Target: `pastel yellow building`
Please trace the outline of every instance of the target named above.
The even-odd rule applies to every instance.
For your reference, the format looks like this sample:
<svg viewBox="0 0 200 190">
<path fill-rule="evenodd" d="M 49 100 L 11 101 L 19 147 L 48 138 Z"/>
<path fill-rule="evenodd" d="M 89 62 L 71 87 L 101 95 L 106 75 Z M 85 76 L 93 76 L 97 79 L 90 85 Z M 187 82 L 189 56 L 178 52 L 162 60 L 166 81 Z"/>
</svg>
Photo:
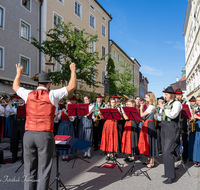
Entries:
<svg viewBox="0 0 200 190">
<path fill-rule="evenodd" d="M 132 82 L 136 85 L 135 86 L 139 88 L 139 71 L 140 65 L 135 58 L 132 58 L 127 55 L 113 40 L 110 40 L 111 55 L 110 53 L 110 55 L 114 62 L 115 66 L 116 69 L 120 72 L 124 71 L 123 70 L 123 68 L 118 65 L 121 63 L 125 65 L 129 65 L 129 67 L 133 74 L 134 74 Z M 133 95 L 138 96 L 139 94 L 139 90 L 138 91 Z"/>
<path fill-rule="evenodd" d="M 47 31 L 55 26 L 60 20 L 66 23 L 71 21 L 74 26 L 74 31 L 78 31 L 84 28 L 87 33 L 89 33 L 93 35 L 98 34 L 98 41 L 93 43 L 93 51 L 98 51 L 100 57 L 103 56 L 109 52 L 109 23 L 112 19 L 111 15 L 101 6 L 97 0 L 49 0 L 43 2 L 43 11 L 44 19 L 43 31 Z M 106 57 L 97 67 L 99 74 L 95 79 L 100 82 L 104 83 L 105 66 L 108 58 Z M 60 68 L 60 64 L 56 64 L 55 59 L 51 61 L 55 63 L 54 66 L 45 65 L 46 58 L 43 54 L 43 61 L 42 70 L 46 72 L 51 71 L 58 71 Z M 77 84 L 78 90 L 80 87 L 80 85 L 83 86 L 83 90 L 90 92 L 94 90 L 98 93 L 104 94 L 104 84 L 101 84 L 99 88 L 96 89 L 90 88 L 80 81 L 78 81 Z M 42 40 L 45 40 L 47 38 L 43 32 L 43 36 Z M 57 86 L 51 88 L 58 88 Z M 46 24 L 45 22 L 46 19 Z"/>
<path fill-rule="evenodd" d="M 185 18 L 183 33 L 183 35 L 185 38 L 185 56 L 186 76 L 186 94 L 188 101 L 192 96 L 196 96 L 195 97 L 199 94 L 200 90 L 200 32 L 199 34 L 200 28 L 200 22 L 199 24 L 200 18 L 200 0 L 188 0 L 187 8 Z"/>
</svg>

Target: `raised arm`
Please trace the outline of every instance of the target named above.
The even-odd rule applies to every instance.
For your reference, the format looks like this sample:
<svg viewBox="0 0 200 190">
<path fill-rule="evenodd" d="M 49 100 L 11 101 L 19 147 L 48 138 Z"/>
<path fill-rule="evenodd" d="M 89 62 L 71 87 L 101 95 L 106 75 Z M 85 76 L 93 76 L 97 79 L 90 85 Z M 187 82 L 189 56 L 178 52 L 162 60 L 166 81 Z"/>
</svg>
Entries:
<svg viewBox="0 0 200 190">
<path fill-rule="evenodd" d="M 16 64 L 16 73 L 17 71 L 16 76 L 13 83 L 13 89 L 16 93 L 17 91 L 20 87 L 20 82 L 21 76 L 23 72 L 23 66 L 19 65 L 21 64 L 20 63 Z"/>
<path fill-rule="evenodd" d="M 76 86 L 76 65 L 77 64 L 73 63 L 71 65 L 70 63 L 71 76 L 68 86 L 66 86 L 66 88 L 68 92 L 68 94 L 69 94 L 75 90 Z"/>
</svg>

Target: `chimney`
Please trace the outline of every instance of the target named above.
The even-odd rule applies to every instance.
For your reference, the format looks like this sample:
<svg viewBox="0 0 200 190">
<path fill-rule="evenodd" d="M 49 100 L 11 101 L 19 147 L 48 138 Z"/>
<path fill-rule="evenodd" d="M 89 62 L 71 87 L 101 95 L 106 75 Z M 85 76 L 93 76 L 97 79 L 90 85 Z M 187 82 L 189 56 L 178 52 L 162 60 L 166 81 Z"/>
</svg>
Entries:
<svg viewBox="0 0 200 190">
<path fill-rule="evenodd" d="M 178 75 L 176 78 L 176 82 L 180 81 L 178 79 Z"/>
</svg>

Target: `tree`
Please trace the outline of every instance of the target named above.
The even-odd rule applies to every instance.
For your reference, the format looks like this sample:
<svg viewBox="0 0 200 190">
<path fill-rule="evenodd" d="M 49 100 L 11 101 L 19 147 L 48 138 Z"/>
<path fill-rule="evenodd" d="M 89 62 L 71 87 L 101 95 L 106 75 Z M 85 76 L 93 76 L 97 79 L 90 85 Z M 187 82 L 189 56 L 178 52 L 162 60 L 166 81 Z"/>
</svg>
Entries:
<svg viewBox="0 0 200 190">
<path fill-rule="evenodd" d="M 64 84 L 69 81 L 71 72 L 70 71 L 69 66 L 73 61 L 76 65 L 77 71 L 77 79 L 79 79 L 90 87 L 98 87 L 99 82 L 94 79 L 98 74 L 97 66 L 100 62 L 106 55 L 100 59 L 98 51 L 92 51 L 93 47 L 92 46 L 93 42 L 98 41 L 98 35 L 93 35 L 86 33 L 84 29 L 79 31 L 75 31 L 73 25 L 69 21 L 66 25 L 62 20 L 55 28 L 51 29 L 47 32 L 47 40 L 42 42 L 41 45 L 33 36 L 32 43 L 35 47 L 39 49 L 39 51 L 49 56 L 50 63 L 53 57 L 58 63 L 62 65 L 61 71 L 51 72 L 49 74 L 52 80 L 54 85 Z M 62 61 L 63 58 L 64 64 Z"/>
<path fill-rule="evenodd" d="M 109 58 L 108 61 L 108 66 L 107 64 L 108 71 L 109 85 L 109 93 L 110 95 L 117 94 L 117 91 L 116 82 L 112 77 L 112 75 L 115 75 L 115 66 L 113 61 L 112 58 Z"/>
<path fill-rule="evenodd" d="M 122 96 L 125 95 L 130 96 L 134 96 L 134 94 L 138 89 L 139 88 L 135 86 L 133 82 L 134 74 L 133 75 L 133 70 L 131 69 L 130 68 L 131 65 L 127 64 L 125 65 L 121 62 L 120 61 L 119 65 L 121 68 L 118 72 L 115 68 L 115 72 L 112 73 L 110 77 L 113 81 L 116 81 L 116 86 L 118 94 Z"/>
</svg>

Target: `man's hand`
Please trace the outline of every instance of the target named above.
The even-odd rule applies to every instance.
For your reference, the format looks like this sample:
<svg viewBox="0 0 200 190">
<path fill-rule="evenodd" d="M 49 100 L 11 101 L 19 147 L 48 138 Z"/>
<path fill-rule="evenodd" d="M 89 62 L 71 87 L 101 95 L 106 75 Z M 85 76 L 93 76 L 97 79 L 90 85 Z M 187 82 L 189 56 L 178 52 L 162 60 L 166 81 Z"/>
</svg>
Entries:
<svg viewBox="0 0 200 190">
<path fill-rule="evenodd" d="M 158 107 L 159 107 L 163 110 L 164 109 L 164 105 L 163 104 L 159 104 Z"/>
<path fill-rule="evenodd" d="M 11 100 L 10 102 L 9 100 L 8 105 L 12 108 L 13 107 L 12 104 Z"/>
<path fill-rule="evenodd" d="M 76 72 L 76 64 L 75 63 L 71 63 L 70 66 L 71 73 L 72 71 Z"/>
<path fill-rule="evenodd" d="M 95 118 L 92 120 L 95 122 L 98 120 Z"/>
<path fill-rule="evenodd" d="M 17 65 L 16 63 L 16 68 L 17 74 L 21 75 L 23 72 L 23 66 L 19 65 L 21 64 L 19 62 Z"/>
</svg>

